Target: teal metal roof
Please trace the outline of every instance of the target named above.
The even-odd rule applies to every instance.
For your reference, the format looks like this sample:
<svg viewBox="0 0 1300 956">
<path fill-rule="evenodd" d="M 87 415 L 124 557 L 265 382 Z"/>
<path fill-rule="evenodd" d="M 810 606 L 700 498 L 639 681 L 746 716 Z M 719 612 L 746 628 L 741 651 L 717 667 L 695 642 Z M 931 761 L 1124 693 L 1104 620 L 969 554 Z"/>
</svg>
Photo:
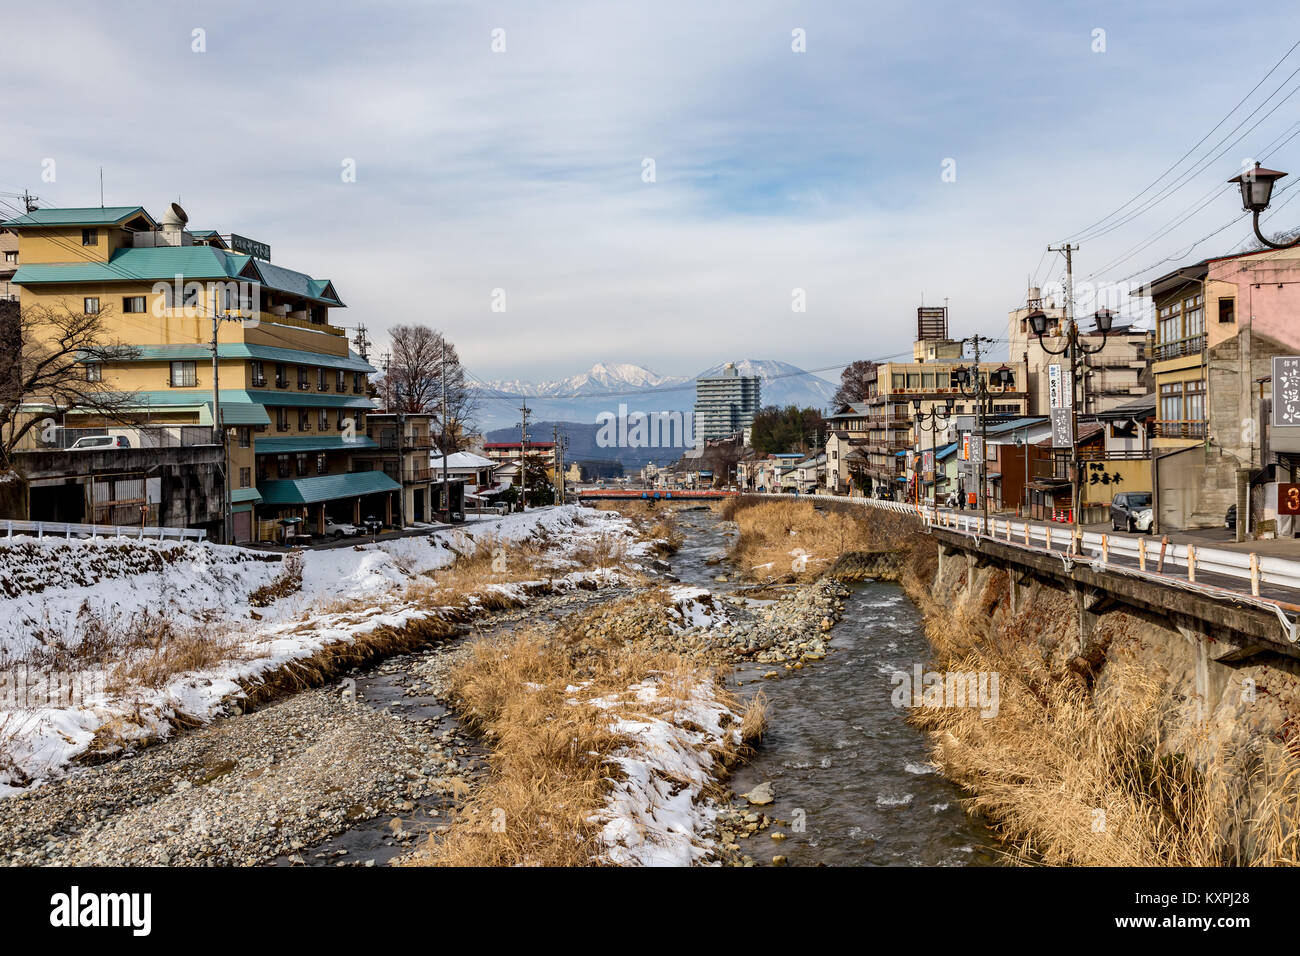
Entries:
<svg viewBox="0 0 1300 956">
<path fill-rule="evenodd" d="M 247 425 L 262 426 L 270 424 L 270 418 L 262 406 L 239 402 L 228 402 L 222 397 L 221 414 L 224 425 L 247 426 Z M 211 422 L 211 402 L 205 404 L 206 416 Z"/>
<path fill-rule="evenodd" d="M 262 496 L 256 488 L 241 488 L 239 489 L 233 489 L 230 494 L 231 504 L 254 503 L 259 503 L 263 500 Z"/>
<path fill-rule="evenodd" d="M 177 274 L 186 280 L 241 280 L 254 282 L 274 291 L 279 291 L 342 307 L 330 280 L 314 279 L 308 275 L 205 244 L 186 246 L 166 246 L 150 248 L 123 248 L 114 253 L 107 263 L 91 262 L 20 264 L 11 282 L 17 285 L 98 282 L 174 281 Z"/>
<path fill-rule="evenodd" d="M 400 485 L 382 471 L 371 471 L 297 479 L 271 480 L 262 482 L 259 487 L 265 505 L 301 505 L 357 496 L 400 490 Z"/>
<path fill-rule="evenodd" d="M 374 403 L 366 396 L 322 393 L 307 390 L 285 389 L 272 391 L 268 390 L 252 390 L 239 393 L 248 397 L 251 402 L 275 407 L 282 406 L 324 408 L 351 408 L 374 411 Z M 221 400 L 226 400 L 224 391 Z"/>
<path fill-rule="evenodd" d="M 225 359 L 256 359 L 266 361 L 307 365 L 375 374 L 379 371 L 350 350 L 346 357 L 271 346 L 253 345 L 242 343 L 221 343 L 218 348 L 219 357 Z M 131 354 L 112 361 L 211 360 L 211 346 L 202 344 L 178 344 L 174 345 L 143 345 L 131 346 Z"/>
<path fill-rule="evenodd" d="M 37 209 L 10 220 L 0 222 L 0 226 L 11 228 L 36 227 L 110 225 L 139 214 L 148 215 L 141 206 L 116 206 L 114 207 L 77 207 Z"/>
<path fill-rule="evenodd" d="M 380 447 L 374 440 L 367 438 L 358 438 L 349 440 L 339 436 L 298 436 L 282 438 L 277 437 L 257 438 L 255 450 L 257 454 L 272 453 L 289 453 L 315 451 L 346 451 L 374 449 Z"/>
</svg>

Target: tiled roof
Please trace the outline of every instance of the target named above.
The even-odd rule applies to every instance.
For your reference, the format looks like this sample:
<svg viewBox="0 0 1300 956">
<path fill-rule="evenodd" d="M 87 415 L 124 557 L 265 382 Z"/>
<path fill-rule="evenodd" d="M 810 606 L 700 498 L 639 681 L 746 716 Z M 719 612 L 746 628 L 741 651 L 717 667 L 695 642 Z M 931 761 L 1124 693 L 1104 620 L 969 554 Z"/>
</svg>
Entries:
<svg viewBox="0 0 1300 956">
<path fill-rule="evenodd" d="M 270 453 L 289 453 L 315 451 L 342 451 L 374 449 L 380 447 L 374 440 L 367 438 L 346 439 L 340 436 L 309 435 L 305 436 L 257 438 L 255 450 L 257 454 Z"/>
<path fill-rule="evenodd" d="M 138 214 L 148 215 L 141 206 L 116 206 L 114 207 L 77 207 L 36 209 L 15 218 L 0 223 L 5 228 L 108 225 L 115 224 Z"/>
<path fill-rule="evenodd" d="M 278 479 L 260 482 L 258 489 L 266 505 L 294 505 L 309 504 L 349 497 L 400 490 L 400 485 L 382 471 L 370 471 L 296 479 Z"/>
</svg>

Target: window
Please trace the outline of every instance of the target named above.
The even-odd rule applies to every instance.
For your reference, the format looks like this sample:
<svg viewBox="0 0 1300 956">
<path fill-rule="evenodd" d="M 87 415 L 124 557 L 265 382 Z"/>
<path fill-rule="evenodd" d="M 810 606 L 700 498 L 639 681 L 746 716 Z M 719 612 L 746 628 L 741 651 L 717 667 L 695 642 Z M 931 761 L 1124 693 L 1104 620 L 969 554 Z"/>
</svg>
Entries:
<svg viewBox="0 0 1300 956">
<path fill-rule="evenodd" d="M 1161 384 L 1160 389 L 1160 419 L 1166 421 L 1182 421 L 1182 404 L 1183 382 Z"/>
<path fill-rule="evenodd" d="M 320 409 L 318 413 L 318 430 L 325 431 L 329 429 L 329 415 L 327 409 Z"/>
<path fill-rule="evenodd" d="M 259 456 L 256 461 L 257 471 L 257 480 L 259 484 L 264 483 L 268 477 L 268 471 L 267 458 L 264 456 Z"/>
<path fill-rule="evenodd" d="M 322 367 L 318 369 L 317 386 L 319 391 L 328 391 L 328 374 L 326 369 Z"/>
<path fill-rule="evenodd" d="M 17 251 L 5 251 L 5 263 L 18 263 L 18 255 Z"/>
<path fill-rule="evenodd" d="M 299 409 L 298 414 L 298 430 L 303 431 L 310 430 L 310 412 L 306 409 Z"/>
<path fill-rule="evenodd" d="M 282 364 L 276 364 L 275 369 L 275 384 L 277 388 L 283 388 L 287 387 L 287 382 L 286 367 Z"/>
<path fill-rule="evenodd" d="M 86 364 L 86 372 L 85 377 L 87 382 L 98 382 L 102 381 L 102 366 L 97 363 Z"/>
<path fill-rule="evenodd" d="M 346 384 L 345 377 L 346 373 L 342 370 L 338 370 L 336 380 L 336 391 L 341 393 L 346 390 Z"/>
<path fill-rule="evenodd" d="M 907 387 L 910 389 L 920 389 L 921 379 L 920 373 L 909 373 L 907 376 Z"/>
<path fill-rule="evenodd" d="M 279 478 L 290 478 L 290 463 L 288 454 L 280 454 L 276 456 L 277 458 L 277 474 Z"/>
<path fill-rule="evenodd" d="M 196 368 L 196 363 L 192 361 L 172 361 L 170 365 L 170 383 L 172 387 L 191 387 L 197 385 Z"/>
<path fill-rule="evenodd" d="M 283 432 L 288 430 L 289 426 L 288 421 L 288 410 L 283 407 L 278 407 L 276 412 L 277 416 L 277 431 Z"/>
<path fill-rule="evenodd" d="M 306 366 L 299 366 L 298 369 L 297 380 L 298 388 L 301 390 L 305 390 L 309 389 L 308 370 Z"/>
<path fill-rule="evenodd" d="M 318 453 L 316 457 L 316 470 L 318 475 L 323 475 L 328 473 L 328 461 L 326 453 Z"/>
<path fill-rule="evenodd" d="M 341 431 L 345 428 L 345 413 L 341 408 L 337 412 L 337 416 L 336 420 L 337 424 L 337 429 Z"/>
<path fill-rule="evenodd" d="M 1200 422 L 1205 420 L 1205 380 L 1200 379 L 1184 383 L 1184 417 L 1186 421 Z"/>
<path fill-rule="evenodd" d="M 132 314 L 143 313 L 146 311 L 144 296 L 129 296 L 122 299 L 122 308 L 123 312 Z"/>
<path fill-rule="evenodd" d="M 237 435 L 238 447 L 243 448 L 249 448 L 251 444 L 251 427 L 244 426 L 237 429 Z"/>
<path fill-rule="evenodd" d="M 308 475 L 308 455 L 305 453 L 297 453 L 295 457 L 296 459 L 296 476 L 301 477 Z"/>
<path fill-rule="evenodd" d="M 94 246 L 98 244 L 98 229 L 82 229 L 82 246 Z"/>
<path fill-rule="evenodd" d="M 254 361 L 251 363 L 252 381 L 253 386 L 258 387 L 264 386 L 266 381 L 263 361 Z"/>
<path fill-rule="evenodd" d="M 363 377 L 361 372 L 353 372 L 353 391 L 358 394 L 362 393 L 363 385 Z"/>
<path fill-rule="evenodd" d="M 239 488 L 245 488 L 250 487 L 251 481 L 251 469 L 247 467 L 241 467 L 239 470 Z"/>
<path fill-rule="evenodd" d="M 100 300 L 96 297 L 87 297 L 83 299 L 83 308 L 84 314 L 90 315 L 97 314 L 100 310 Z"/>
<path fill-rule="evenodd" d="M 891 378 L 892 389 L 901 389 L 905 387 L 906 376 L 902 373 L 892 373 Z"/>
<path fill-rule="evenodd" d="M 927 390 L 935 388 L 935 374 L 931 372 L 922 373 L 922 387 Z"/>
<path fill-rule="evenodd" d="M 1218 300 L 1219 320 L 1220 323 L 1230 324 L 1235 322 L 1235 299 L 1227 298 Z"/>
</svg>

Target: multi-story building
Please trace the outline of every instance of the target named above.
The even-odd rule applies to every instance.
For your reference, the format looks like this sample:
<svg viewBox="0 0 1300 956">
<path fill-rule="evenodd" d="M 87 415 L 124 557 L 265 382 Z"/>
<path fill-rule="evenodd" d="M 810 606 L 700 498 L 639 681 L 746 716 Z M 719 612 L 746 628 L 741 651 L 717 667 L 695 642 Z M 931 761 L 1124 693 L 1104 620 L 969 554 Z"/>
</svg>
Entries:
<svg viewBox="0 0 1300 956">
<path fill-rule="evenodd" d="M 483 446 L 484 457 L 503 468 L 499 475 L 512 475 L 518 484 L 519 466 L 524 447 L 521 442 L 486 442 Z M 527 445 L 527 454 L 530 460 L 540 462 L 549 476 L 553 478 L 556 465 L 556 450 L 554 442 L 541 441 L 535 442 L 529 441 Z M 505 468 L 511 465 L 516 467 Z"/>
<path fill-rule="evenodd" d="M 927 415 L 937 409 L 940 416 L 940 433 L 934 438 L 938 445 L 952 439 L 956 415 L 977 414 L 977 401 L 963 394 L 956 375 L 958 368 L 969 368 L 972 363 L 962 357 L 962 341 L 946 340 L 918 340 L 914 346 L 914 359 L 911 363 L 885 362 L 866 373 L 867 399 L 866 443 L 862 447 L 873 493 L 894 494 L 903 484 L 907 451 L 921 449 L 923 433 L 913 425 L 917 412 Z M 979 375 L 990 391 L 986 415 L 1008 419 L 1024 416 L 1027 403 L 1024 361 L 979 363 Z M 1003 368 L 1009 373 L 1009 381 L 1001 385 L 997 380 Z M 946 414 L 950 402 L 952 415 Z"/>
<path fill-rule="evenodd" d="M 702 445 L 709 440 L 720 439 L 743 432 L 751 426 L 761 402 L 761 379 L 757 376 L 741 376 L 733 363 L 728 362 L 720 375 L 696 379 L 696 399 L 694 409 L 694 438 L 697 445 Z"/>
<path fill-rule="evenodd" d="M 870 414 L 870 407 L 863 403 L 851 403 L 842 405 L 832 414 L 825 419 L 829 432 L 825 448 L 826 464 L 826 489 L 833 494 L 848 494 L 852 486 L 854 473 L 865 466 L 865 454 L 861 450 L 867 443 L 868 430 L 867 425 Z"/>
<path fill-rule="evenodd" d="M 402 519 L 405 523 L 433 521 L 445 506 L 441 499 L 441 473 L 432 470 L 430 458 L 434 446 L 432 413 L 408 413 L 372 412 L 366 418 L 366 435 L 376 447 L 355 452 L 356 471 L 380 471 L 403 486 L 400 503 L 390 506 L 398 509 L 396 513 L 383 515 L 389 524 Z M 458 511 L 458 488 L 452 487 L 452 512 Z"/>
<path fill-rule="evenodd" d="M 1269 422 L 1271 367 L 1273 357 L 1300 354 L 1300 247 L 1211 258 L 1173 271 L 1143 286 L 1136 294 L 1152 300 L 1156 324 L 1153 371 L 1156 399 L 1152 460 L 1155 516 L 1159 530 L 1222 526 L 1228 508 L 1236 504 L 1240 516 L 1263 514 L 1265 483 L 1276 480 L 1290 481 L 1295 475 L 1300 445 L 1290 437 L 1290 429 L 1273 430 Z M 1240 519 L 1236 526 L 1243 531 L 1254 524 Z"/>
<path fill-rule="evenodd" d="M 269 247 L 238 236 L 189 229 L 184 211 L 173 203 L 159 222 L 141 206 L 39 209 L 0 224 L 19 235 L 19 265 L 12 282 L 21 289 L 21 305 L 101 315 L 106 337 L 132 349 L 112 362 L 86 364 L 86 377 L 121 396 L 117 414 L 137 424 L 205 425 L 225 438 L 226 478 L 235 540 L 274 537 L 279 518 L 298 518 L 322 532 L 326 515 L 349 521 L 390 513 L 400 485 L 382 471 L 359 471 L 353 456 L 376 446 L 366 435 L 365 416 L 372 409 L 367 378 L 376 370 L 349 349 L 344 329 L 330 323 L 331 311 L 345 307 L 331 282 L 271 263 Z M 41 407 L 47 396 L 30 396 L 34 413 L 51 415 L 67 426 L 106 427 L 109 423 L 88 409 Z"/>
<path fill-rule="evenodd" d="M 1151 393 L 1153 386 L 1151 369 L 1154 333 L 1129 326 L 1114 326 L 1106 337 L 1091 327 L 1085 331 L 1081 323 L 1080 338 L 1086 348 L 1101 351 L 1082 356 L 1083 374 L 1080 414 L 1100 412 Z M 1066 357 L 1048 351 L 1065 349 L 1065 310 L 1042 298 L 1040 289 L 1030 287 L 1026 305 L 1009 313 L 1008 332 L 1010 358 L 1024 361 L 1027 372 L 1028 412 L 1035 415 L 1049 413 L 1049 366 L 1066 364 Z M 1041 310 L 1048 318 L 1048 328 L 1041 341 L 1029 328 L 1028 315 Z"/>
</svg>

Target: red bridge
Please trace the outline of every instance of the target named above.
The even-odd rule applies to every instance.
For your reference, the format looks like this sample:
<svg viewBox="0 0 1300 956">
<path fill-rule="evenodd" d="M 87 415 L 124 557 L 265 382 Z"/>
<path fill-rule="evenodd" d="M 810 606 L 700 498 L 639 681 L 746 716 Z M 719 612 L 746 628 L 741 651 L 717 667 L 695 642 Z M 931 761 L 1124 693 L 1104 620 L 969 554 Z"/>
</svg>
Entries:
<svg viewBox="0 0 1300 956">
<path fill-rule="evenodd" d="M 646 489 L 581 489 L 579 493 L 579 500 L 673 500 L 701 500 L 720 499 L 737 496 L 739 492 L 716 490 Z"/>
</svg>

